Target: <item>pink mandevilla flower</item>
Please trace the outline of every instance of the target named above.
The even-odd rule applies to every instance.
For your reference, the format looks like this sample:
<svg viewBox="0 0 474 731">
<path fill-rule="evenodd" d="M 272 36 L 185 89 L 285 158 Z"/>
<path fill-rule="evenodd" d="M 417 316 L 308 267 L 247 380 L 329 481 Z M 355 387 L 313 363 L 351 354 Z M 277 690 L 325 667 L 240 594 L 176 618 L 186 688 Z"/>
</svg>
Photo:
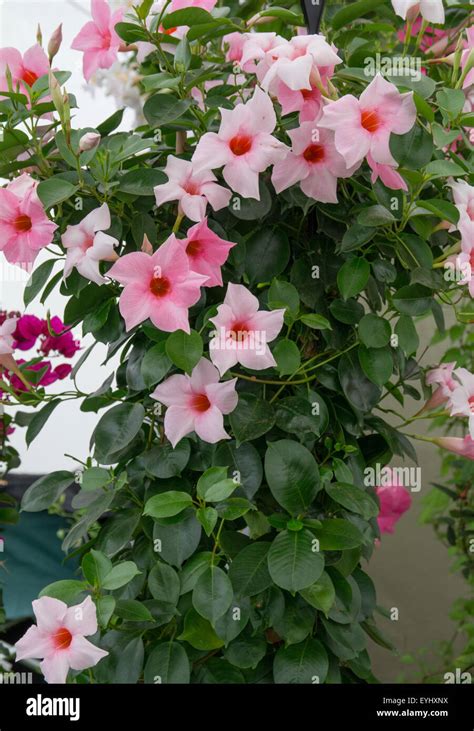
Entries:
<svg viewBox="0 0 474 731">
<path fill-rule="evenodd" d="M 207 281 L 207 277 L 190 270 L 188 257 L 175 236 L 171 235 L 161 247 L 151 255 L 143 252 L 134 252 L 121 257 L 111 268 L 108 273 L 109 277 L 118 281 L 125 286 L 119 301 L 119 309 L 125 321 L 127 331 L 149 318 L 156 327 L 166 332 L 173 332 L 180 329 L 189 334 L 190 330 L 188 315 L 188 309 L 200 299 L 200 288 Z"/>
<path fill-rule="evenodd" d="M 209 344 L 211 360 L 217 367 L 222 375 L 231 367 L 237 363 L 253 370 L 261 370 L 277 365 L 267 343 L 273 341 L 278 335 L 283 325 L 285 309 L 279 309 L 267 312 L 259 309 L 259 301 L 251 292 L 242 285 L 229 283 L 224 301 L 217 309 L 217 314 L 209 320 L 214 324 L 216 331 Z"/>
<path fill-rule="evenodd" d="M 437 446 L 471 460 L 474 460 L 474 440 L 468 435 L 463 438 L 459 437 L 438 437 L 432 440 Z"/>
<path fill-rule="evenodd" d="M 463 238 L 469 246 L 468 248 L 469 252 L 474 240 L 474 186 L 469 185 L 466 181 L 451 182 L 451 187 L 453 194 L 454 203 L 459 213 L 459 220 L 456 226 L 453 226 L 453 229 L 457 229 Z"/>
<path fill-rule="evenodd" d="M 379 178 L 386 187 L 395 190 L 402 190 L 407 191 L 408 187 L 402 176 L 399 174 L 394 166 L 382 164 L 375 161 L 370 153 L 367 154 L 367 162 L 372 171 L 371 180 L 373 185 Z"/>
<path fill-rule="evenodd" d="M 445 17 L 443 4 L 443 0 L 392 0 L 392 5 L 396 14 L 406 20 L 414 21 L 420 13 L 424 20 L 433 23 L 439 24 L 444 23 Z"/>
<path fill-rule="evenodd" d="M 309 197 L 321 202 L 330 203 L 337 203 L 337 177 L 347 178 L 353 173 L 354 167 L 348 169 L 343 157 L 337 152 L 334 143 L 334 133 L 328 130 L 317 128 L 315 121 L 302 123 L 300 127 L 288 132 L 292 142 L 292 149 L 283 160 L 275 164 L 272 175 L 272 181 L 277 194 L 299 181 L 302 192 Z"/>
<path fill-rule="evenodd" d="M 451 362 L 442 364 L 428 372 L 426 378 L 426 384 L 432 386 L 437 385 L 437 388 L 433 391 L 432 395 L 426 403 L 422 411 L 434 409 L 443 404 L 449 399 L 451 392 L 459 385 L 453 377 L 453 373 L 456 363 Z"/>
<path fill-rule="evenodd" d="M 207 202 L 216 211 L 221 209 L 228 205 L 231 195 L 231 191 L 216 183 L 216 176 L 211 172 L 209 165 L 197 170 L 192 161 L 188 161 L 169 155 L 164 172 L 168 177 L 168 182 L 154 187 L 156 202 L 158 207 L 168 202 L 178 201 L 180 212 L 193 221 L 198 222 L 203 220 L 206 214 Z"/>
<path fill-rule="evenodd" d="M 33 263 L 40 249 L 50 244 L 57 226 L 49 220 L 37 195 L 36 191 L 38 183 L 27 174 L 23 174 L 11 182 L 4 188 L 0 188 L 0 248 L 9 262 L 20 266 Z"/>
<path fill-rule="evenodd" d="M 410 493 L 401 485 L 399 485 L 396 475 L 393 472 L 393 477 L 391 483 L 386 485 L 376 487 L 376 493 L 378 497 L 380 505 L 380 511 L 377 520 L 380 532 L 393 534 L 395 525 L 404 513 L 410 508 L 412 501 Z"/>
<path fill-rule="evenodd" d="M 413 91 L 401 94 L 394 85 L 384 79 L 381 75 L 377 74 L 358 99 L 350 94 L 328 104 L 324 109 L 319 125 L 335 131 L 335 147 L 344 158 L 349 167 L 359 162 L 369 153 L 373 161 L 377 163 L 396 167 L 396 163 L 390 151 L 389 140 L 392 133 L 403 135 L 412 128 L 416 119 L 416 110 L 413 100 Z"/>
<path fill-rule="evenodd" d="M 0 97 L 2 96 L 1 91 L 8 91 L 7 72 L 7 66 L 12 78 L 13 90 L 19 88 L 20 92 L 27 93 L 26 85 L 31 88 L 38 79 L 50 71 L 50 65 L 47 57 L 44 51 L 38 43 L 25 52 L 23 56 L 17 49 L 9 47 L 0 49 Z"/>
<path fill-rule="evenodd" d="M 118 51 L 123 43 L 115 31 L 115 25 L 121 21 L 125 10 L 121 7 L 112 13 L 109 4 L 104 0 L 91 0 L 91 13 L 93 20 L 86 23 L 72 42 L 72 49 L 84 52 L 83 61 L 83 71 L 84 77 L 88 82 L 96 70 L 110 68 L 117 59 Z"/>
<path fill-rule="evenodd" d="M 80 348 L 80 342 L 74 339 L 73 333 L 67 328 L 59 317 L 55 316 L 50 319 L 50 329 L 47 322 L 43 320 L 42 339 L 41 345 L 39 351 L 48 356 L 51 351 L 55 351 L 67 358 L 72 358 Z M 51 329 L 54 334 L 50 334 Z"/>
<path fill-rule="evenodd" d="M 114 261 L 119 257 L 114 249 L 119 244 L 118 240 L 105 233 L 111 226 L 111 218 L 108 206 L 105 202 L 103 205 L 87 214 L 79 224 L 68 226 L 61 240 L 67 251 L 64 272 L 64 277 L 68 278 L 74 266 L 83 277 L 92 281 L 99 285 L 106 281 L 99 271 L 99 262 L 104 261 Z"/>
<path fill-rule="evenodd" d="M 221 268 L 227 260 L 231 248 L 237 244 L 222 239 L 210 229 L 206 219 L 190 228 L 185 239 L 177 239 L 178 243 L 182 246 L 188 257 L 190 269 L 209 278 L 204 285 L 206 287 L 222 286 L 223 282 L 222 279 Z"/>
<path fill-rule="evenodd" d="M 459 382 L 449 395 L 449 404 L 452 416 L 466 416 L 469 420 L 469 430 L 471 438 L 474 439 L 474 375 L 464 368 L 459 368 L 454 371 L 454 375 Z"/>
<path fill-rule="evenodd" d="M 230 188 L 245 198 L 260 199 L 259 188 L 259 174 L 283 157 L 288 149 L 285 145 L 272 136 L 276 123 L 276 116 L 270 97 L 257 86 L 252 98 L 244 104 L 240 104 L 232 110 L 220 109 L 222 121 L 218 133 L 208 132 L 202 136 L 197 146 L 192 159 L 194 167 L 198 171 L 223 167 L 223 176 Z"/>
<path fill-rule="evenodd" d="M 65 683 L 69 669 L 80 671 L 95 665 L 109 653 L 93 645 L 86 637 L 97 632 L 96 608 L 89 595 L 81 604 L 68 608 L 65 603 L 57 599 L 45 596 L 32 602 L 37 624 L 28 629 L 24 636 L 16 644 L 16 660 L 44 658 L 40 666 L 46 681 L 50 683 Z"/>
<path fill-rule="evenodd" d="M 151 396 L 167 406 L 164 423 L 165 433 L 173 447 L 185 436 L 194 431 L 205 442 L 214 444 L 222 439 L 231 439 L 223 427 L 223 416 L 233 411 L 237 405 L 238 396 L 235 390 L 236 378 L 219 383 L 219 371 L 206 359 L 202 357 L 190 375 L 173 375 L 157 387 Z"/>
</svg>

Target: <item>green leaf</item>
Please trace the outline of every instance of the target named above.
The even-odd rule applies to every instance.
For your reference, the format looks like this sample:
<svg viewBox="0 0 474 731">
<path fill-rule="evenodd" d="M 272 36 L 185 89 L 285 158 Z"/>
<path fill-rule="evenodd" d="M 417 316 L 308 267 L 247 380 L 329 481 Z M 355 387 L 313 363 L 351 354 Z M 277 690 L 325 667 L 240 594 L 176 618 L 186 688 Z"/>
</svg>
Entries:
<svg viewBox="0 0 474 731">
<path fill-rule="evenodd" d="M 335 600 L 335 591 L 334 586 L 329 575 L 324 571 L 318 581 L 304 589 L 300 591 L 301 596 L 313 607 L 323 612 L 327 616 Z"/>
<path fill-rule="evenodd" d="M 152 615 L 145 605 L 139 601 L 134 599 L 126 599 L 117 601 L 114 613 L 119 617 L 127 621 L 152 622 L 154 621 Z"/>
<path fill-rule="evenodd" d="M 268 291 L 268 304 L 271 309 L 279 309 L 286 308 L 292 316 L 297 316 L 300 301 L 298 292 L 295 286 L 288 282 L 282 280 L 274 279 Z"/>
<path fill-rule="evenodd" d="M 317 639 L 308 638 L 301 643 L 286 647 L 282 646 L 276 654 L 273 667 L 274 680 L 276 684 L 308 684 L 323 683 L 326 678 L 329 665 L 326 651 L 323 646 Z"/>
<path fill-rule="evenodd" d="M 186 641 L 194 648 L 201 651 L 208 651 L 217 649 L 221 647 L 226 643 L 218 636 L 210 623 L 192 607 L 185 615 L 183 632 L 179 635 L 177 639 Z"/>
<path fill-rule="evenodd" d="M 207 11 L 198 7 L 189 7 L 166 14 L 162 22 L 163 28 L 167 30 L 181 26 L 191 26 L 216 22 L 216 19 Z"/>
<path fill-rule="evenodd" d="M 28 487 L 22 498 L 21 509 L 27 512 L 36 512 L 47 509 L 53 505 L 60 496 L 74 481 L 74 474 L 67 471 L 56 471 L 40 478 Z"/>
<path fill-rule="evenodd" d="M 243 444 L 239 447 L 232 441 L 226 441 L 220 443 L 214 454 L 213 461 L 213 465 L 228 465 L 229 471 L 229 475 L 234 479 L 240 481 L 239 493 L 243 493 L 249 500 L 252 499 L 260 486 L 263 478 L 263 469 L 261 460 L 258 452 L 252 444 L 248 443 Z"/>
<path fill-rule="evenodd" d="M 379 348 L 383 347 L 389 343 L 391 335 L 391 330 L 390 323 L 383 318 L 371 313 L 367 313 L 360 321 L 358 327 L 360 339 L 365 346 L 373 348 Z"/>
<path fill-rule="evenodd" d="M 221 569 L 213 565 L 211 565 L 203 572 L 197 581 L 193 591 L 192 598 L 193 606 L 201 616 L 210 621 L 212 625 L 222 616 L 223 616 L 231 604 L 233 596 L 233 590 L 231 582 L 226 573 Z"/>
<path fill-rule="evenodd" d="M 446 177 L 451 177 L 466 176 L 466 171 L 456 163 L 450 160 L 434 160 L 427 165 L 425 169 L 426 174 L 433 178 Z"/>
<path fill-rule="evenodd" d="M 383 386 L 391 377 L 393 370 L 393 361 L 390 347 L 386 346 L 382 348 L 368 348 L 362 345 L 358 350 L 359 360 L 363 371 L 370 381 L 379 386 Z"/>
<path fill-rule="evenodd" d="M 34 415 L 27 428 L 25 439 L 27 446 L 29 446 L 42 430 L 52 413 L 61 402 L 58 398 L 49 402 Z"/>
<path fill-rule="evenodd" d="M 125 561 L 115 565 L 102 581 L 102 589 L 114 590 L 126 585 L 137 575 L 141 573 L 136 565 L 133 561 Z"/>
<path fill-rule="evenodd" d="M 229 576 L 236 594 L 243 597 L 249 596 L 253 596 L 264 591 L 272 584 L 272 579 L 269 573 L 268 568 L 267 559 L 269 550 L 271 543 L 264 541 L 253 543 L 245 547 L 236 555 L 231 564 L 229 571 Z"/>
<path fill-rule="evenodd" d="M 255 637 L 242 637 L 232 642 L 224 652 L 225 659 L 233 665 L 242 669 L 251 668 L 256 668 L 260 661 L 265 657 L 267 649 L 267 643 L 263 638 Z"/>
<path fill-rule="evenodd" d="M 384 3 L 384 0 L 359 0 L 358 2 L 352 3 L 348 6 L 341 9 L 333 16 L 331 24 L 334 30 L 338 30 L 345 27 L 354 20 L 358 20 L 359 18 L 372 12 L 379 6 Z"/>
<path fill-rule="evenodd" d="M 148 41 L 148 36 L 146 30 L 140 26 L 136 24 L 123 22 L 115 23 L 115 31 L 120 38 L 128 43 L 135 43 L 138 41 Z"/>
<path fill-rule="evenodd" d="M 168 337 L 165 348 L 168 358 L 180 369 L 190 373 L 200 360 L 203 352 L 203 344 L 201 336 L 193 330 L 188 334 L 181 330 L 177 330 Z"/>
<path fill-rule="evenodd" d="M 78 186 L 73 184 L 66 180 L 58 176 L 54 176 L 44 181 L 40 182 L 37 189 L 37 194 L 46 210 L 68 199 L 78 191 Z"/>
<path fill-rule="evenodd" d="M 186 466 L 190 457 L 190 445 L 188 439 L 183 439 L 178 443 L 174 449 L 169 443 L 162 443 L 157 445 L 143 454 L 140 459 L 146 471 L 151 475 L 160 479 L 165 479 L 180 475 L 183 470 Z"/>
<path fill-rule="evenodd" d="M 113 614 L 115 608 L 116 602 L 115 598 L 110 595 L 106 595 L 98 598 L 96 602 L 97 616 L 98 621 L 99 625 L 102 629 L 106 628 Z"/>
<path fill-rule="evenodd" d="M 156 495 L 150 498 L 145 504 L 144 515 L 148 515 L 157 519 L 175 516 L 193 504 L 191 495 L 185 492 L 175 491 L 168 491 Z"/>
<path fill-rule="evenodd" d="M 71 605 L 78 596 L 87 589 L 86 583 L 78 580 L 60 580 L 50 584 L 43 588 L 39 594 L 39 598 L 46 596 L 61 600 L 67 604 Z"/>
<path fill-rule="evenodd" d="M 212 467 L 205 471 L 198 481 L 197 486 L 197 495 L 207 502 L 218 502 L 224 500 L 232 494 L 239 484 L 232 479 L 227 478 L 227 467 Z"/>
<path fill-rule="evenodd" d="M 180 573 L 180 581 L 181 585 L 180 592 L 181 595 L 193 590 L 196 582 L 199 577 L 211 563 L 213 563 L 216 558 L 210 551 L 206 551 L 193 555 L 186 563 Z"/>
<path fill-rule="evenodd" d="M 301 355 L 298 347 L 294 341 L 286 339 L 283 339 L 278 341 L 273 350 L 273 355 L 276 361 L 278 370 L 280 376 L 285 375 L 289 375 L 297 371 L 301 364 Z"/>
<path fill-rule="evenodd" d="M 346 520 L 340 519 L 321 520 L 322 526 L 312 528 L 312 532 L 319 541 L 321 550 L 344 550 L 354 548 L 360 546 L 364 541 L 363 535 L 357 528 Z"/>
<path fill-rule="evenodd" d="M 451 202 L 440 199 L 417 200 L 418 206 L 430 211 L 443 221 L 445 219 L 454 224 L 457 224 L 459 220 L 459 211 Z"/>
<path fill-rule="evenodd" d="M 111 477 L 107 469 L 96 467 L 89 467 L 82 473 L 81 486 L 84 491 L 91 491 L 102 488 L 106 485 L 111 482 Z"/>
<path fill-rule="evenodd" d="M 292 514 L 303 512 L 308 508 L 321 486 L 320 483 L 318 466 L 314 458 L 307 448 L 292 440 L 281 440 L 269 444 L 265 457 L 265 475 L 272 494 L 279 504 Z"/>
<path fill-rule="evenodd" d="M 82 560 L 81 565 L 82 572 L 89 583 L 93 586 L 100 586 L 103 580 L 112 569 L 112 562 L 106 555 L 101 552 L 91 548 L 90 552 L 86 553 Z"/>
<path fill-rule="evenodd" d="M 189 684 L 190 680 L 190 663 L 182 643 L 171 641 L 161 643 L 153 648 L 147 660 L 144 671 L 144 682 L 148 684 Z"/>
<path fill-rule="evenodd" d="M 431 136 L 421 127 L 415 125 L 409 132 L 403 135 L 392 134 L 390 137 L 390 151 L 400 167 L 412 170 L 419 170 L 429 163 L 432 157 L 433 151 L 433 144 Z"/>
<path fill-rule="evenodd" d="M 422 285 L 415 284 L 404 286 L 397 290 L 393 297 L 394 304 L 398 311 L 407 315 L 416 316 L 424 314 L 430 310 L 432 301 L 432 294 L 430 290 Z"/>
<path fill-rule="evenodd" d="M 144 105 L 143 112 L 150 126 L 157 127 L 168 124 L 177 120 L 188 110 L 191 105 L 191 99 L 181 100 L 167 93 L 158 93 L 149 98 Z"/>
<path fill-rule="evenodd" d="M 338 250 L 344 253 L 352 251 L 359 248 L 373 238 L 376 232 L 374 227 L 363 226 L 357 223 L 355 223 L 348 228 L 343 237 L 338 247 Z"/>
<path fill-rule="evenodd" d="M 462 111 L 465 104 L 465 95 L 461 89 L 455 89 L 443 88 L 436 93 L 436 99 L 440 109 L 451 122 L 456 119 Z"/>
<path fill-rule="evenodd" d="M 395 326 L 395 333 L 398 337 L 399 345 L 402 349 L 407 357 L 417 352 L 416 351 L 419 345 L 419 338 L 414 324 L 412 318 L 407 315 L 401 315 Z"/>
<path fill-rule="evenodd" d="M 338 272 L 337 277 L 337 284 L 342 296 L 346 300 L 354 296 L 363 290 L 367 284 L 370 273 L 370 265 L 363 257 L 353 257 L 345 262 Z"/>
<path fill-rule="evenodd" d="M 431 269 L 433 262 L 433 257 L 431 249 L 427 242 L 420 237 L 409 234 L 402 233 L 397 241 L 397 254 L 403 266 L 407 269 L 412 270 L 418 267 L 423 267 Z"/>
<path fill-rule="evenodd" d="M 299 319 L 304 324 L 312 329 L 322 330 L 323 329 L 332 329 L 330 322 L 323 316 L 311 313 L 302 315 Z"/>
<path fill-rule="evenodd" d="M 161 601 L 170 603 L 175 606 L 178 602 L 180 594 L 180 580 L 177 573 L 172 567 L 165 563 L 160 561 L 155 564 L 151 570 L 148 577 L 148 587 L 153 598 Z"/>
<path fill-rule="evenodd" d="M 368 493 L 352 484 L 342 483 L 330 483 L 325 485 L 325 489 L 327 493 L 333 500 L 347 509 L 362 516 L 366 520 L 377 516 L 379 512 L 379 507 L 375 501 Z"/>
<path fill-rule="evenodd" d="M 165 183 L 167 179 L 166 175 L 160 170 L 149 168 L 142 168 L 139 170 L 133 170 L 126 173 L 120 179 L 119 185 L 115 190 L 132 195 L 141 196 L 153 196 L 155 186 Z"/>
<path fill-rule="evenodd" d="M 265 227 L 259 229 L 246 240 L 246 249 L 245 270 L 249 278 L 250 284 L 253 285 L 262 282 L 268 282 L 284 271 L 288 263 L 290 255 L 290 248 L 288 238 L 282 230 Z"/>
<path fill-rule="evenodd" d="M 319 545 L 309 530 L 305 529 L 296 532 L 285 530 L 276 537 L 271 546 L 268 555 L 268 567 L 271 578 L 280 587 L 294 593 L 311 585 L 319 579 L 324 569 L 324 559 L 319 550 Z"/>
<path fill-rule="evenodd" d="M 339 360 L 338 369 L 338 374 L 340 383 L 346 397 L 353 407 L 364 413 L 370 412 L 379 400 L 381 393 L 380 388 L 370 381 L 366 376 L 361 368 L 357 354 L 352 351 L 343 355 Z"/>
<path fill-rule="evenodd" d="M 176 523 L 165 524 L 155 523 L 153 531 L 153 537 L 155 545 L 155 550 L 162 559 L 176 567 L 180 567 L 184 561 L 194 554 L 199 544 L 201 537 L 201 526 L 197 519 L 193 510 L 189 510 L 184 513 L 182 519 Z"/>
<path fill-rule="evenodd" d="M 103 464 L 112 464 L 115 460 L 113 455 L 125 448 L 137 435 L 142 427 L 145 416 L 145 411 L 141 403 L 123 403 L 111 408 L 99 421 L 94 431 L 95 455 L 97 461 Z"/>
<path fill-rule="evenodd" d="M 52 259 L 44 262 L 34 270 L 24 289 L 24 295 L 23 297 L 25 308 L 34 300 L 48 280 L 53 269 L 56 259 Z"/>
<path fill-rule="evenodd" d="M 276 426 L 283 431 L 296 434 L 301 438 L 309 433 L 319 436 L 327 415 L 325 411 L 325 404 L 320 400 L 312 402 L 300 397 L 287 397 L 279 401 L 276 410 Z"/>
<path fill-rule="evenodd" d="M 362 209 L 357 218 L 357 223 L 367 227 L 373 227 L 390 225 L 396 220 L 392 213 L 383 205 L 376 204 Z"/>
<path fill-rule="evenodd" d="M 217 510 L 212 507 L 200 507 L 196 512 L 196 516 L 198 520 L 201 524 L 207 536 L 211 536 L 217 522 L 219 516 Z"/>
<path fill-rule="evenodd" d="M 272 428 L 275 422 L 275 413 L 273 407 L 269 402 L 259 398 L 253 394 L 245 393 L 240 393 L 237 407 L 229 416 L 231 427 L 237 442 L 237 446 L 246 441 L 253 441 L 267 432 Z"/>
</svg>

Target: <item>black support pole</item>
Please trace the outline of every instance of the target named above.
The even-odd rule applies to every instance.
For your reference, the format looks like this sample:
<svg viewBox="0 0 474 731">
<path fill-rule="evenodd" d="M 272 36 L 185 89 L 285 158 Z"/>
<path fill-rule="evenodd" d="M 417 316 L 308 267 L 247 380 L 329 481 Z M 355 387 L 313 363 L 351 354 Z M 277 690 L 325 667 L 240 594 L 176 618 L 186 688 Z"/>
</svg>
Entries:
<svg viewBox="0 0 474 731">
<path fill-rule="evenodd" d="M 318 34 L 322 16 L 324 10 L 325 0 L 301 0 L 301 5 L 306 22 L 307 28 L 309 34 Z"/>
</svg>

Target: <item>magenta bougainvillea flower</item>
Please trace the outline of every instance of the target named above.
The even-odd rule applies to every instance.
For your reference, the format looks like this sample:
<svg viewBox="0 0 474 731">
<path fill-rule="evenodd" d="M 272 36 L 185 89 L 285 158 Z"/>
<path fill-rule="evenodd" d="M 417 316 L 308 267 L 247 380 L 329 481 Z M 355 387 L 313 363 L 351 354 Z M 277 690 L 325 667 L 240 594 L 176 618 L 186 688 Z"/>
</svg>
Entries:
<svg viewBox="0 0 474 731">
<path fill-rule="evenodd" d="M 16 348 L 23 351 L 29 350 L 35 345 L 38 338 L 43 332 L 44 330 L 45 321 L 33 315 L 24 315 L 18 319 L 16 329 L 14 333 L 15 347 Z"/>
<path fill-rule="evenodd" d="M 199 141 L 192 159 L 195 169 L 199 171 L 223 167 L 223 177 L 232 190 L 247 198 L 260 199 L 259 190 L 259 174 L 286 155 L 287 147 L 272 136 L 276 123 L 276 116 L 270 96 L 257 87 L 252 98 L 244 104 L 240 104 L 232 110 L 220 109 L 222 121 L 218 133 L 210 132 L 204 134 Z"/>
<path fill-rule="evenodd" d="M 412 128 L 416 119 L 416 109 L 413 100 L 413 92 L 401 93 L 378 73 L 358 98 L 348 93 L 336 101 L 329 103 L 324 109 L 319 125 L 335 131 L 335 147 L 344 158 L 348 166 L 358 163 L 369 153 L 375 162 L 396 167 L 396 163 L 390 151 L 389 140 L 392 133 L 403 135 Z"/>
<path fill-rule="evenodd" d="M 40 666 L 47 683 L 65 683 L 69 669 L 80 671 L 95 665 L 109 653 L 93 645 L 86 637 L 95 634 L 98 628 L 95 605 L 89 595 L 81 604 L 69 607 L 63 602 L 54 598 L 44 596 L 32 602 L 37 624 L 29 628 L 25 634 L 16 644 L 16 660 L 29 659 L 43 659 Z"/>
<path fill-rule="evenodd" d="M 123 42 L 115 32 L 115 25 L 123 19 L 124 8 L 117 9 L 113 14 L 107 0 L 91 0 L 91 13 L 93 20 L 86 23 L 74 39 L 71 46 L 72 49 L 84 52 L 83 61 L 83 71 L 84 77 L 88 82 L 96 70 L 110 68 L 117 59 L 118 51 Z"/>
<path fill-rule="evenodd" d="M 181 329 L 187 333 L 190 332 L 188 309 L 200 299 L 200 288 L 207 281 L 207 277 L 190 270 L 188 257 L 175 236 L 171 235 L 163 245 L 152 255 L 141 252 L 130 253 L 120 258 L 111 268 L 108 273 L 109 277 L 126 286 L 120 297 L 119 307 L 126 324 L 127 331 L 149 318 L 157 328 L 169 333 Z"/>
<path fill-rule="evenodd" d="M 371 178 L 371 182 L 375 183 L 379 178 L 386 187 L 395 190 L 401 190 L 408 191 L 408 186 L 400 174 L 399 174 L 394 166 L 378 163 L 373 158 L 369 152 L 367 155 L 367 162 L 372 171 Z"/>
<path fill-rule="evenodd" d="M 352 174 L 355 168 L 347 168 L 344 158 L 337 151 L 334 144 L 334 133 L 328 130 L 317 128 L 315 121 L 303 123 L 300 127 L 287 132 L 292 142 L 292 149 L 283 160 L 275 164 L 272 175 L 272 181 L 277 194 L 299 181 L 302 192 L 309 197 L 321 202 L 332 203 L 337 203 L 337 177 L 347 178 Z"/>
<path fill-rule="evenodd" d="M 190 375 L 173 375 L 157 387 L 151 396 L 168 407 L 165 415 L 164 424 L 165 433 L 173 447 L 185 436 L 194 431 L 203 441 L 214 444 L 222 439 L 231 439 L 223 427 L 223 416 L 233 411 L 237 405 L 238 396 L 235 390 L 236 378 L 219 383 L 219 371 L 206 359 L 202 357 Z"/>
<path fill-rule="evenodd" d="M 413 21 L 420 13 L 424 20 L 433 23 L 442 24 L 445 20 L 445 16 L 443 4 L 443 0 L 392 0 L 392 5 L 396 14 L 404 19 Z"/>
<path fill-rule="evenodd" d="M 35 259 L 40 249 L 50 244 L 58 226 L 48 219 L 36 192 L 38 183 L 25 173 L 9 183 L 5 188 L 0 188 L 0 249 L 10 263 L 20 266 L 31 264 Z"/>
<path fill-rule="evenodd" d="M 29 364 L 23 369 L 24 378 L 33 380 L 32 374 L 27 373 L 30 371 L 34 373 L 41 373 L 40 380 L 34 379 L 35 385 L 46 387 L 69 376 L 73 367 L 69 364 L 60 364 L 53 369 L 51 361 L 40 361 L 40 362 Z M 10 381 L 12 388 L 16 391 L 26 391 L 28 386 L 16 375 L 13 372 L 10 377 Z M 23 365 L 28 362 L 23 359 L 20 359 L 15 363 L 19 366 Z"/>
<path fill-rule="evenodd" d="M 164 171 L 168 178 L 168 182 L 155 187 L 154 190 L 157 206 L 173 201 L 179 201 L 180 212 L 193 221 L 198 222 L 203 220 L 206 214 L 207 202 L 216 211 L 221 209 L 228 205 L 231 195 L 231 191 L 216 183 L 216 177 L 211 171 L 209 166 L 198 171 L 191 161 L 188 161 L 169 155 Z"/>
<path fill-rule="evenodd" d="M 25 52 L 23 56 L 17 49 L 10 47 L 0 49 L 0 91 L 8 91 L 8 83 L 6 75 L 8 66 L 12 79 L 13 89 L 19 88 L 20 92 L 26 92 L 26 86 L 31 87 L 42 76 L 49 73 L 50 69 L 50 65 L 47 57 L 44 51 L 38 43 Z"/>
<path fill-rule="evenodd" d="M 111 226 L 111 218 L 108 206 L 106 203 L 89 213 L 78 225 L 68 225 L 61 239 L 63 246 L 67 249 L 64 271 L 64 278 L 68 277 L 74 267 L 84 277 L 100 285 L 106 281 L 99 271 L 99 262 L 104 261 L 115 261 L 118 257 L 115 249 L 119 244 L 118 240 L 105 233 Z"/>
<path fill-rule="evenodd" d="M 209 278 L 203 285 L 206 287 L 222 286 L 223 282 L 222 279 L 221 268 L 225 263 L 229 255 L 230 249 L 236 245 L 235 243 L 222 239 L 210 229 L 206 218 L 201 222 L 196 224 L 188 230 L 186 239 L 176 239 L 188 256 L 190 269 Z"/>
<path fill-rule="evenodd" d="M 214 324 L 216 331 L 209 344 L 211 361 L 217 366 L 222 376 L 230 367 L 240 362 L 244 367 L 256 370 L 261 370 L 277 365 L 267 343 L 273 341 L 278 335 L 283 325 L 285 309 L 278 309 L 271 311 L 259 310 L 259 301 L 245 286 L 229 283 L 224 301 L 217 309 L 217 314 L 209 320 Z"/>
<path fill-rule="evenodd" d="M 377 520 L 379 528 L 381 533 L 393 533 L 395 525 L 405 512 L 410 508 L 412 501 L 411 495 L 406 488 L 398 484 L 397 475 L 393 474 L 392 482 L 383 486 L 377 486 L 376 491 L 380 505 L 380 511 Z"/>
<path fill-rule="evenodd" d="M 80 348 L 80 342 L 74 339 L 73 333 L 67 328 L 59 317 L 53 316 L 50 320 L 50 329 L 47 322 L 43 321 L 41 344 L 39 349 L 41 353 L 47 356 L 52 350 L 68 358 L 72 358 Z M 55 333 L 51 334 L 50 330 Z"/>
</svg>

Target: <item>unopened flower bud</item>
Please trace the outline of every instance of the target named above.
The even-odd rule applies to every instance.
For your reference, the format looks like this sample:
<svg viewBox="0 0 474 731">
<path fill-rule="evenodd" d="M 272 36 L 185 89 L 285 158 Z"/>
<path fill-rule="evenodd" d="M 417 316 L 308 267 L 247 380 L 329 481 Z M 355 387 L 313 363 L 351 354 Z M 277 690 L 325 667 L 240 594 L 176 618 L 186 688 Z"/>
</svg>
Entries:
<svg viewBox="0 0 474 731">
<path fill-rule="evenodd" d="M 153 247 L 146 234 L 145 233 L 141 249 L 141 251 L 147 254 L 152 255 L 153 253 Z"/>
<path fill-rule="evenodd" d="M 88 132 L 82 136 L 79 142 L 79 150 L 82 152 L 91 150 L 98 146 L 100 142 L 101 138 L 101 134 L 94 132 Z"/>
<path fill-rule="evenodd" d="M 47 50 L 50 62 L 52 61 L 55 56 L 58 52 L 61 46 L 63 38 L 62 33 L 62 24 L 60 24 L 53 33 L 49 41 Z"/>
<path fill-rule="evenodd" d="M 40 24 L 38 24 L 37 29 L 36 38 L 37 42 L 41 47 L 43 38 L 42 37 L 42 32 Z"/>
</svg>

